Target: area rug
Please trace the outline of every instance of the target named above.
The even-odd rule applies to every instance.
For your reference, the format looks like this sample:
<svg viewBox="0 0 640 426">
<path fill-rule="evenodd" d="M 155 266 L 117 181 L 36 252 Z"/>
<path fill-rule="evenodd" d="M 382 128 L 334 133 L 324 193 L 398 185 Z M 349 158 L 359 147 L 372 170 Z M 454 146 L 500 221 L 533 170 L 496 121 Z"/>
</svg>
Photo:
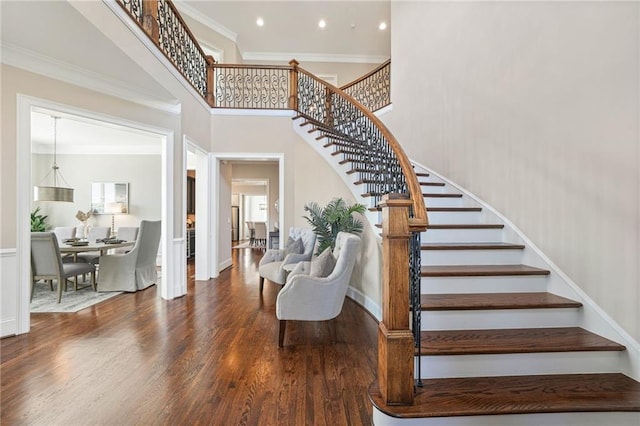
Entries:
<svg viewBox="0 0 640 426">
<path fill-rule="evenodd" d="M 242 243 L 232 247 L 232 248 L 237 249 L 246 249 L 244 248 L 251 249 L 264 249 L 265 247 L 265 245 L 250 245 L 250 242 L 247 241 L 247 242 Z"/>
<path fill-rule="evenodd" d="M 123 292 L 95 292 L 89 283 L 79 283 L 77 292 L 73 290 L 73 285 L 69 284 L 68 291 L 63 292 L 61 303 L 57 303 L 57 289 L 54 282 L 54 291 L 51 291 L 49 285 L 42 282 L 36 284 L 34 295 L 30 305 L 30 313 L 51 313 L 62 312 L 71 313 L 76 312 L 118 295 Z"/>
</svg>

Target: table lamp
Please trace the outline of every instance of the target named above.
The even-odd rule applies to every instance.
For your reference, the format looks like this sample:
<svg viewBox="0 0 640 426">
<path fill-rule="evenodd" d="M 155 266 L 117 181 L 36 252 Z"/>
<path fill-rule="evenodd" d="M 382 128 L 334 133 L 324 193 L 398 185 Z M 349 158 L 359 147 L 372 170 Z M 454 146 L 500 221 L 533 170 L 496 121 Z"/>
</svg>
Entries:
<svg viewBox="0 0 640 426">
<path fill-rule="evenodd" d="M 115 236 L 115 214 L 122 214 L 125 209 L 125 203 L 120 203 L 114 202 L 112 203 L 105 203 L 105 213 L 112 215 L 111 232 L 111 237 Z"/>
</svg>

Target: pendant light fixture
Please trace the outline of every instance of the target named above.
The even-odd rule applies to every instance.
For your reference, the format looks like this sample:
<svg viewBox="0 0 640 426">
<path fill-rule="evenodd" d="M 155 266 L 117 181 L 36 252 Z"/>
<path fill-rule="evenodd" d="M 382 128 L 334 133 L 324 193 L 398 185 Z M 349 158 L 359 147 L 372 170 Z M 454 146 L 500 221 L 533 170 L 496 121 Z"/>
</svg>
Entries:
<svg viewBox="0 0 640 426">
<path fill-rule="evenodd" d="M 51 116 L 54 120 L 54 134 L 53 157 L 53 163 L 52 168 L 42 180 L 41 184 L 48 178 L 50 174 L 53 174 L 53 186 L 44 186 L 42 185 L 34 186 L 34 201 L 49 201 L 72 202 L 74 201 L 74 189 L 71 188 L 58 186 L 58 174 L 61 181 L 68 186 L 68 183 L 64 180 L 57 164 L 57 122 L 60 117 Z"/>
</svg>

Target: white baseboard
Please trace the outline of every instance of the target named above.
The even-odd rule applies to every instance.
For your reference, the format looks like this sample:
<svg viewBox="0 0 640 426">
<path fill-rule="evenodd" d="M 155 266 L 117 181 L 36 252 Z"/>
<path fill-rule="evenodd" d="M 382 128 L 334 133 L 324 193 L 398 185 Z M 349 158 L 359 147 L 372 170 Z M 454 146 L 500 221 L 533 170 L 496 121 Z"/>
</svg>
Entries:
<svg viewBox="0 0 640 426">
<path fill-rule="evenodd" d="M 359 290 L 355 288 L 350 286 L 347 290 L 347 296 L 363 307 L 366 310 L 379 322 L 380 322 L 382 318 L 382 314 L 381 307 L 370 298 Z"/>
<path fill-rule="evenodd" d="M 218 271 L 221 271 L 231 266 L 232 266 L 232 258 L 228 258 L 228 259 L 224 261 L 219 264 Z"/>
<path fill-rule="evenodd" d="M 0 294 L 2 294 L 0 302 L 0 337 L 3 337 L 17 334 L 17 320 L 18 311 L 17 307 L 18 301 L 18 289 L 19 281 L 17 278 L 17 253 L 15 248 L 0 249 L 0 274 L 1 278 L 0 285 Z"/>
</svg>

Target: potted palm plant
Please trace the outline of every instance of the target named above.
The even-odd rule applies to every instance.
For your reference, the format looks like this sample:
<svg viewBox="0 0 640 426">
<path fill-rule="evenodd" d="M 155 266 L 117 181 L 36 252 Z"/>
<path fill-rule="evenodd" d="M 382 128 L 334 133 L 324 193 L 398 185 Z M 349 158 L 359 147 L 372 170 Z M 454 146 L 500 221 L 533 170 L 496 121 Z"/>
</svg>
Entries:
<svg viewBox="0 0 640 426">
<path fill-rule="evenodd" d="M 318 242 L 317 255 L 321 253 L 328 248 L 332 250 L 335 246 L 337 236 L 339 232 L 347 232 L 356 234 L 360 234 L 363 229 L 363 222 L 353 216 L 353 212 L 363 214 L 365 211 L 365 205 L 358 203 L 349 206 L 342 198 L 334 198 L 325 207 L 321 207 L 318 203 L 314 202 L 309 203 L 304 206 L 304 210 L 308 212 L 309 216 L 303 216 L 310 224 L 317 236 Z"/>
<path fill-rule="evenodd" d="M 47 224 L 46 220 L 48 216 L 40 214 L 40 207 L 38 207 L 32 211 L 30 215 L 31 227 L 31 232 L 41 232 L 46 231 Z"/>
</svg>

